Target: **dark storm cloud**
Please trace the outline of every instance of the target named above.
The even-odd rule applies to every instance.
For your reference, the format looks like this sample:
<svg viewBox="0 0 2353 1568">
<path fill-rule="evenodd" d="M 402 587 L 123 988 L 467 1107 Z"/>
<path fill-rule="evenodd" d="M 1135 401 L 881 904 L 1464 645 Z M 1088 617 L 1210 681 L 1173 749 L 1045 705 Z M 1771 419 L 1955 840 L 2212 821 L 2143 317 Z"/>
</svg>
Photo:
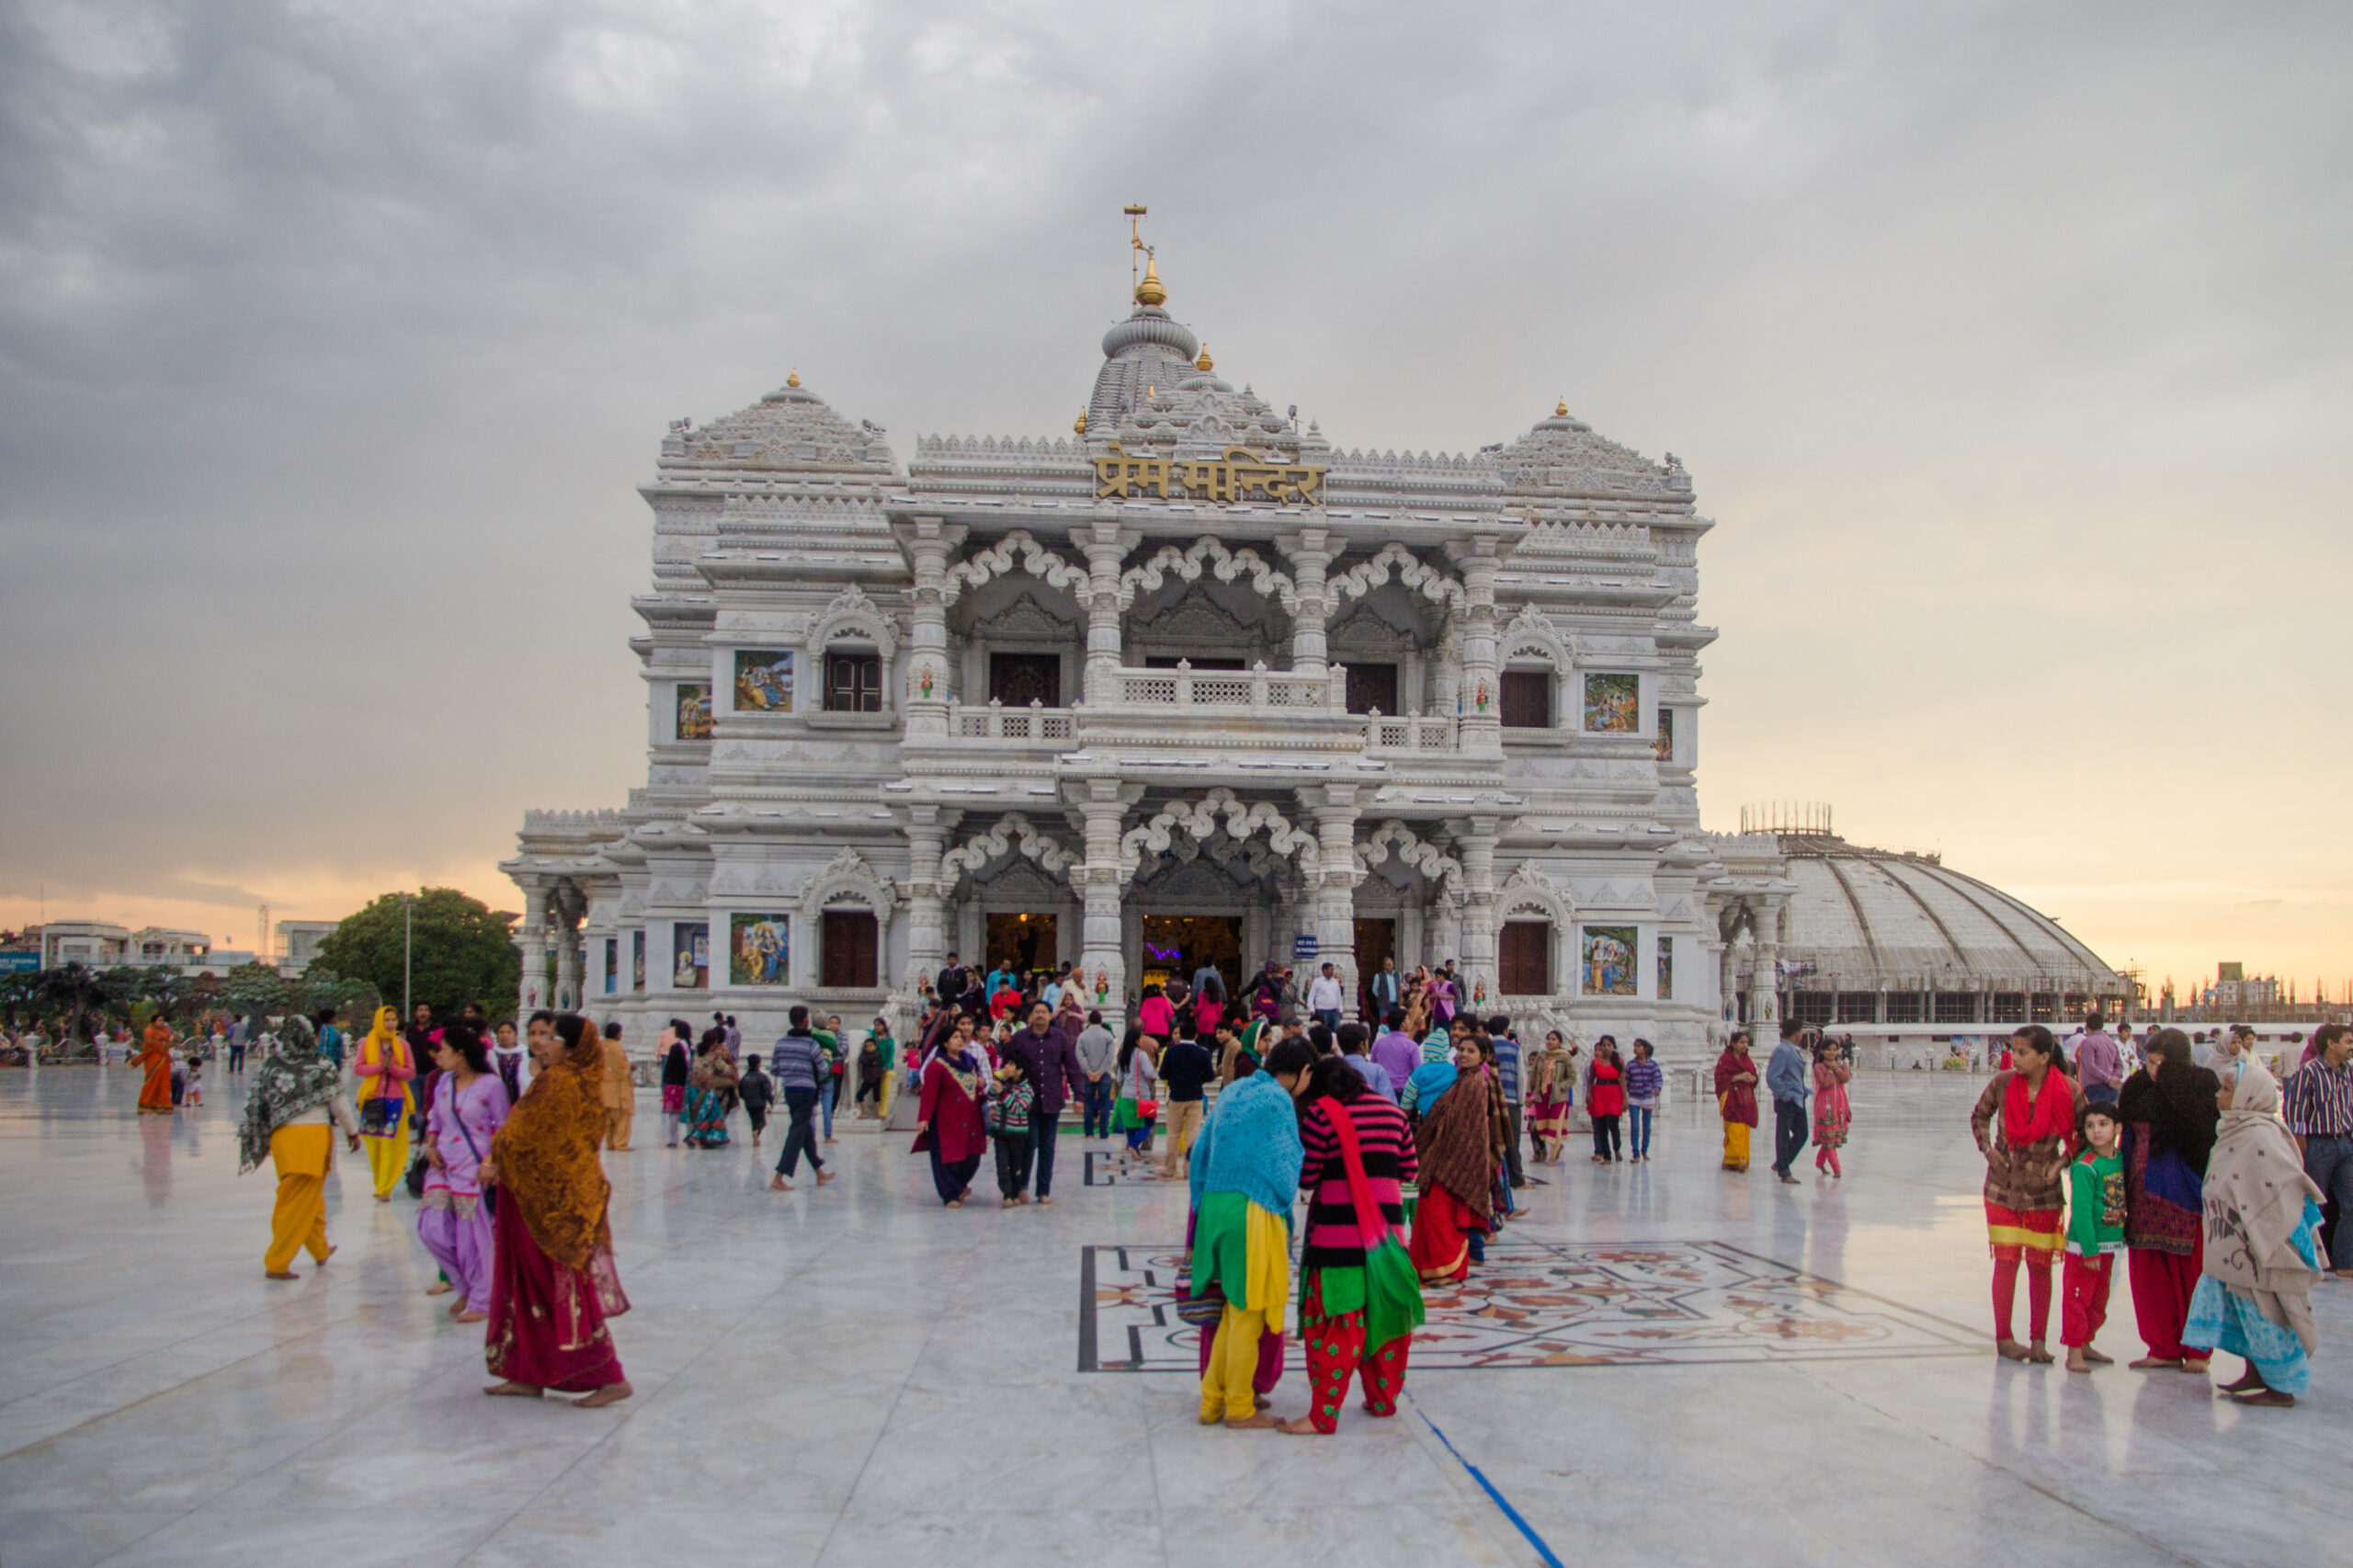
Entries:
<svg viewBox="0 0 2353 1568">
<path fill-rule="evenodd" d="M 522 806 L 618 801 L 640 749 L 627 597 L 645 574 L 644 481 L 664 420 L 739 407 L 797 367 L 838 409 L 889 425 L 903 457 L 915 429 L 1038 433 L 1065 428 L 1126 286 L 1122 201 L 1147 199 L 1173 302 L 1232 373 L 1350 444 L 1468 449 L 1519 431 L 1559 396 L 1620 439 L 1685 458 L 1723 528 L 1709 541 L 1711 790 L 1835 793 L 1938 818 L 1908 836 L 1967 837 L 1970 812 L 2019 812 L 1952 738 L 2079 733 L 2086 714 L 2170 720 L 2234 702 L 2303 767 L 2326 761 L 2290 721 L 2331 700 L 2313 585 L 2345 574 L 2348 21 L 2341 7 L 1098 6 L 40 4 L 0 7 L 0 587 L 7 890 L 46 876 L 128 900 L 174 876 L 267 893 L 461 867 L 485 892 Z M 2269 620 L 2260 690 L 2218 671 L 2213 641 L 2068 635 L 2087 600 L 2153 613 L 2222 582 L 2258 590 Z M 1943 764 L 1885 744 L 1888 713 L 1913 715 Z M 2220 818 L 2224 801 L 2177 790 L 2162 811 Z M 2049 881 L 2096 875 L 2097 856 L 2050 867 Z M 2004 616 L 2034 618 L 2049 637 L 2001 636 Z M 2213 570 L 2217 516 L 2227 516 L 2231 571 Z"/>
</svg>

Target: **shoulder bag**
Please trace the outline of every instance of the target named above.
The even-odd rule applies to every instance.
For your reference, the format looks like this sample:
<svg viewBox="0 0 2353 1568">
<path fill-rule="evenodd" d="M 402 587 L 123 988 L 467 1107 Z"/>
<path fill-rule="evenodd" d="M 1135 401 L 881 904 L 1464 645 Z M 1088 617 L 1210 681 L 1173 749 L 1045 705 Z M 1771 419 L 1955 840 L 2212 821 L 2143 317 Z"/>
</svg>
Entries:
<svg viewBox="0 0 2353 1568">
<path fill-rule="evenodd" d="M 1324 1115 L 1337 1140 L 1361 1238 L 1366 1239 L 1366 1345 L 1370 1347 L 1387 1344 L 1409 1333 L 1427 1320 L 1418 1274 L 1407 1251 L 1373 1201 L 1352 1119 L 1339 1102 L 1328 1096 L 1323 1101 Z"/>
</svg>

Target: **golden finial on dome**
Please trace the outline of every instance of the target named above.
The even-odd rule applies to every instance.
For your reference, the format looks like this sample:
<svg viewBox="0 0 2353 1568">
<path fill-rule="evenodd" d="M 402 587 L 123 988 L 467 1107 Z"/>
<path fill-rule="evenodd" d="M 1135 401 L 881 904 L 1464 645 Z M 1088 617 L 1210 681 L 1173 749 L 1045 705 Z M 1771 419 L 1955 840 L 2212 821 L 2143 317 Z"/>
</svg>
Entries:
<svg viewBox="0 0 2353 1568">
<path fill-rule="evenodd" d="M 1156 397 L 1156 386 L 1148 383 L 1145 398 L 1148 403 Z"/>
<path fill-rule="evenodd" d="M 796 389 L 800 388 L 801 383 L 795 367 L 789 375 L 787 384 L 788 388 Z"/>
<path fill-rule="evenodd" d="M 1086 408 L 1082 406 L 1074 423 L 1073 428 L 1075 434 L 1083 436 L 1086 433 L 1088 421 Z"/>
<path fill-rule="evenodd" d="M 1566 406 L 1564 397 L 1556 403 L 1555 417 L 1565 417 L 1568 412 Z"/>
<path fill-rule="evenodd" d="M 1156 257 L 1148 256 L 1144 276 L 1135 289 L 1134 297 L 1136 303 L 1149 307 L 1159 307 L 1166 300 L 1166 292 L 1156 274 Z"/>
<path fill-rule="evenodd" d="M 1213 361 L 1209 351 L 1206 342 L 1203 342 L 1196 364 L 1196 369 L 1205 373 L 1213 370 Z"/>
</svg>

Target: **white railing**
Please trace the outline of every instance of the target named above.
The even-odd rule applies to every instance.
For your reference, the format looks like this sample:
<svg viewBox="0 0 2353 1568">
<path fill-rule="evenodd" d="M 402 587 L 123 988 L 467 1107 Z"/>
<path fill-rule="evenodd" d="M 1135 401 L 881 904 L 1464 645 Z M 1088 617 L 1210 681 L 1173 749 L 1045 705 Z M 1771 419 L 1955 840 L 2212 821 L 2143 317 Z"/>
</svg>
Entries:
<svg viewBox="0 0 2353 1568">
<path fill-rule="evenodd" d="M 1366 717 L 1366 748 L 1413 752 L 1451 752 L 1458 747 L 1458 721 L 1451 716 L 1385 716 L 1376 709 Z"/>
<path fill-rule="evenodd" d="M 1171 669 L 1122 669 L 1117 677 L 1120 702 L 1129 706 L 1247 710 L 1344 710 L 1346 705 L 1346 673 L 1336 665 L 1325 676 L 1269 670 L 1262 661 L 1248 671 L 1194 671 L 1187 661 Z"/>
<path fill-rule="evenodd" d="M 1006 707 L 1000 700 L 993 699 L 985 707 L 969 706 L 951 700 L 949 706 L 949 733 L 951 737 L 999 739 L 1058 744 L 1070 743 L 1074 733 L 1074 715 L 1069 709 L 1045 707 L 1036 700 L 1026 707 Z"/>
</svg>

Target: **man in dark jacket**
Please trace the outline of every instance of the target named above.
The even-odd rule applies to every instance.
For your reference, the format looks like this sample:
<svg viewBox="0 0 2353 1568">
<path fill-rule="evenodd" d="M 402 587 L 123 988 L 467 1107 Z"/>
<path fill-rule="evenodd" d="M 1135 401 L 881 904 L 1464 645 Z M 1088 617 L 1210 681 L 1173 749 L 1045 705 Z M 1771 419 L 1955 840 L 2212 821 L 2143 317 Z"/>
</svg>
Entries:
<svg viewBox="0 0 2353 1568">
<path fill-rule="evenodd" d="M 1029 1008 L 1028 1027 L 1012 1036 L 1006 1051 L 1020 1059 L 1036 1097 L 1032 1124 L 1038 1202 L 1050 1205 L 1058 1119 L 1069 1096 L 1085 1096 L 1087 1079 L 1078 1062 L 1074 1040 L 1052 1022 L 1053 1011 L 1040 1001 Z"/>
</svg>

